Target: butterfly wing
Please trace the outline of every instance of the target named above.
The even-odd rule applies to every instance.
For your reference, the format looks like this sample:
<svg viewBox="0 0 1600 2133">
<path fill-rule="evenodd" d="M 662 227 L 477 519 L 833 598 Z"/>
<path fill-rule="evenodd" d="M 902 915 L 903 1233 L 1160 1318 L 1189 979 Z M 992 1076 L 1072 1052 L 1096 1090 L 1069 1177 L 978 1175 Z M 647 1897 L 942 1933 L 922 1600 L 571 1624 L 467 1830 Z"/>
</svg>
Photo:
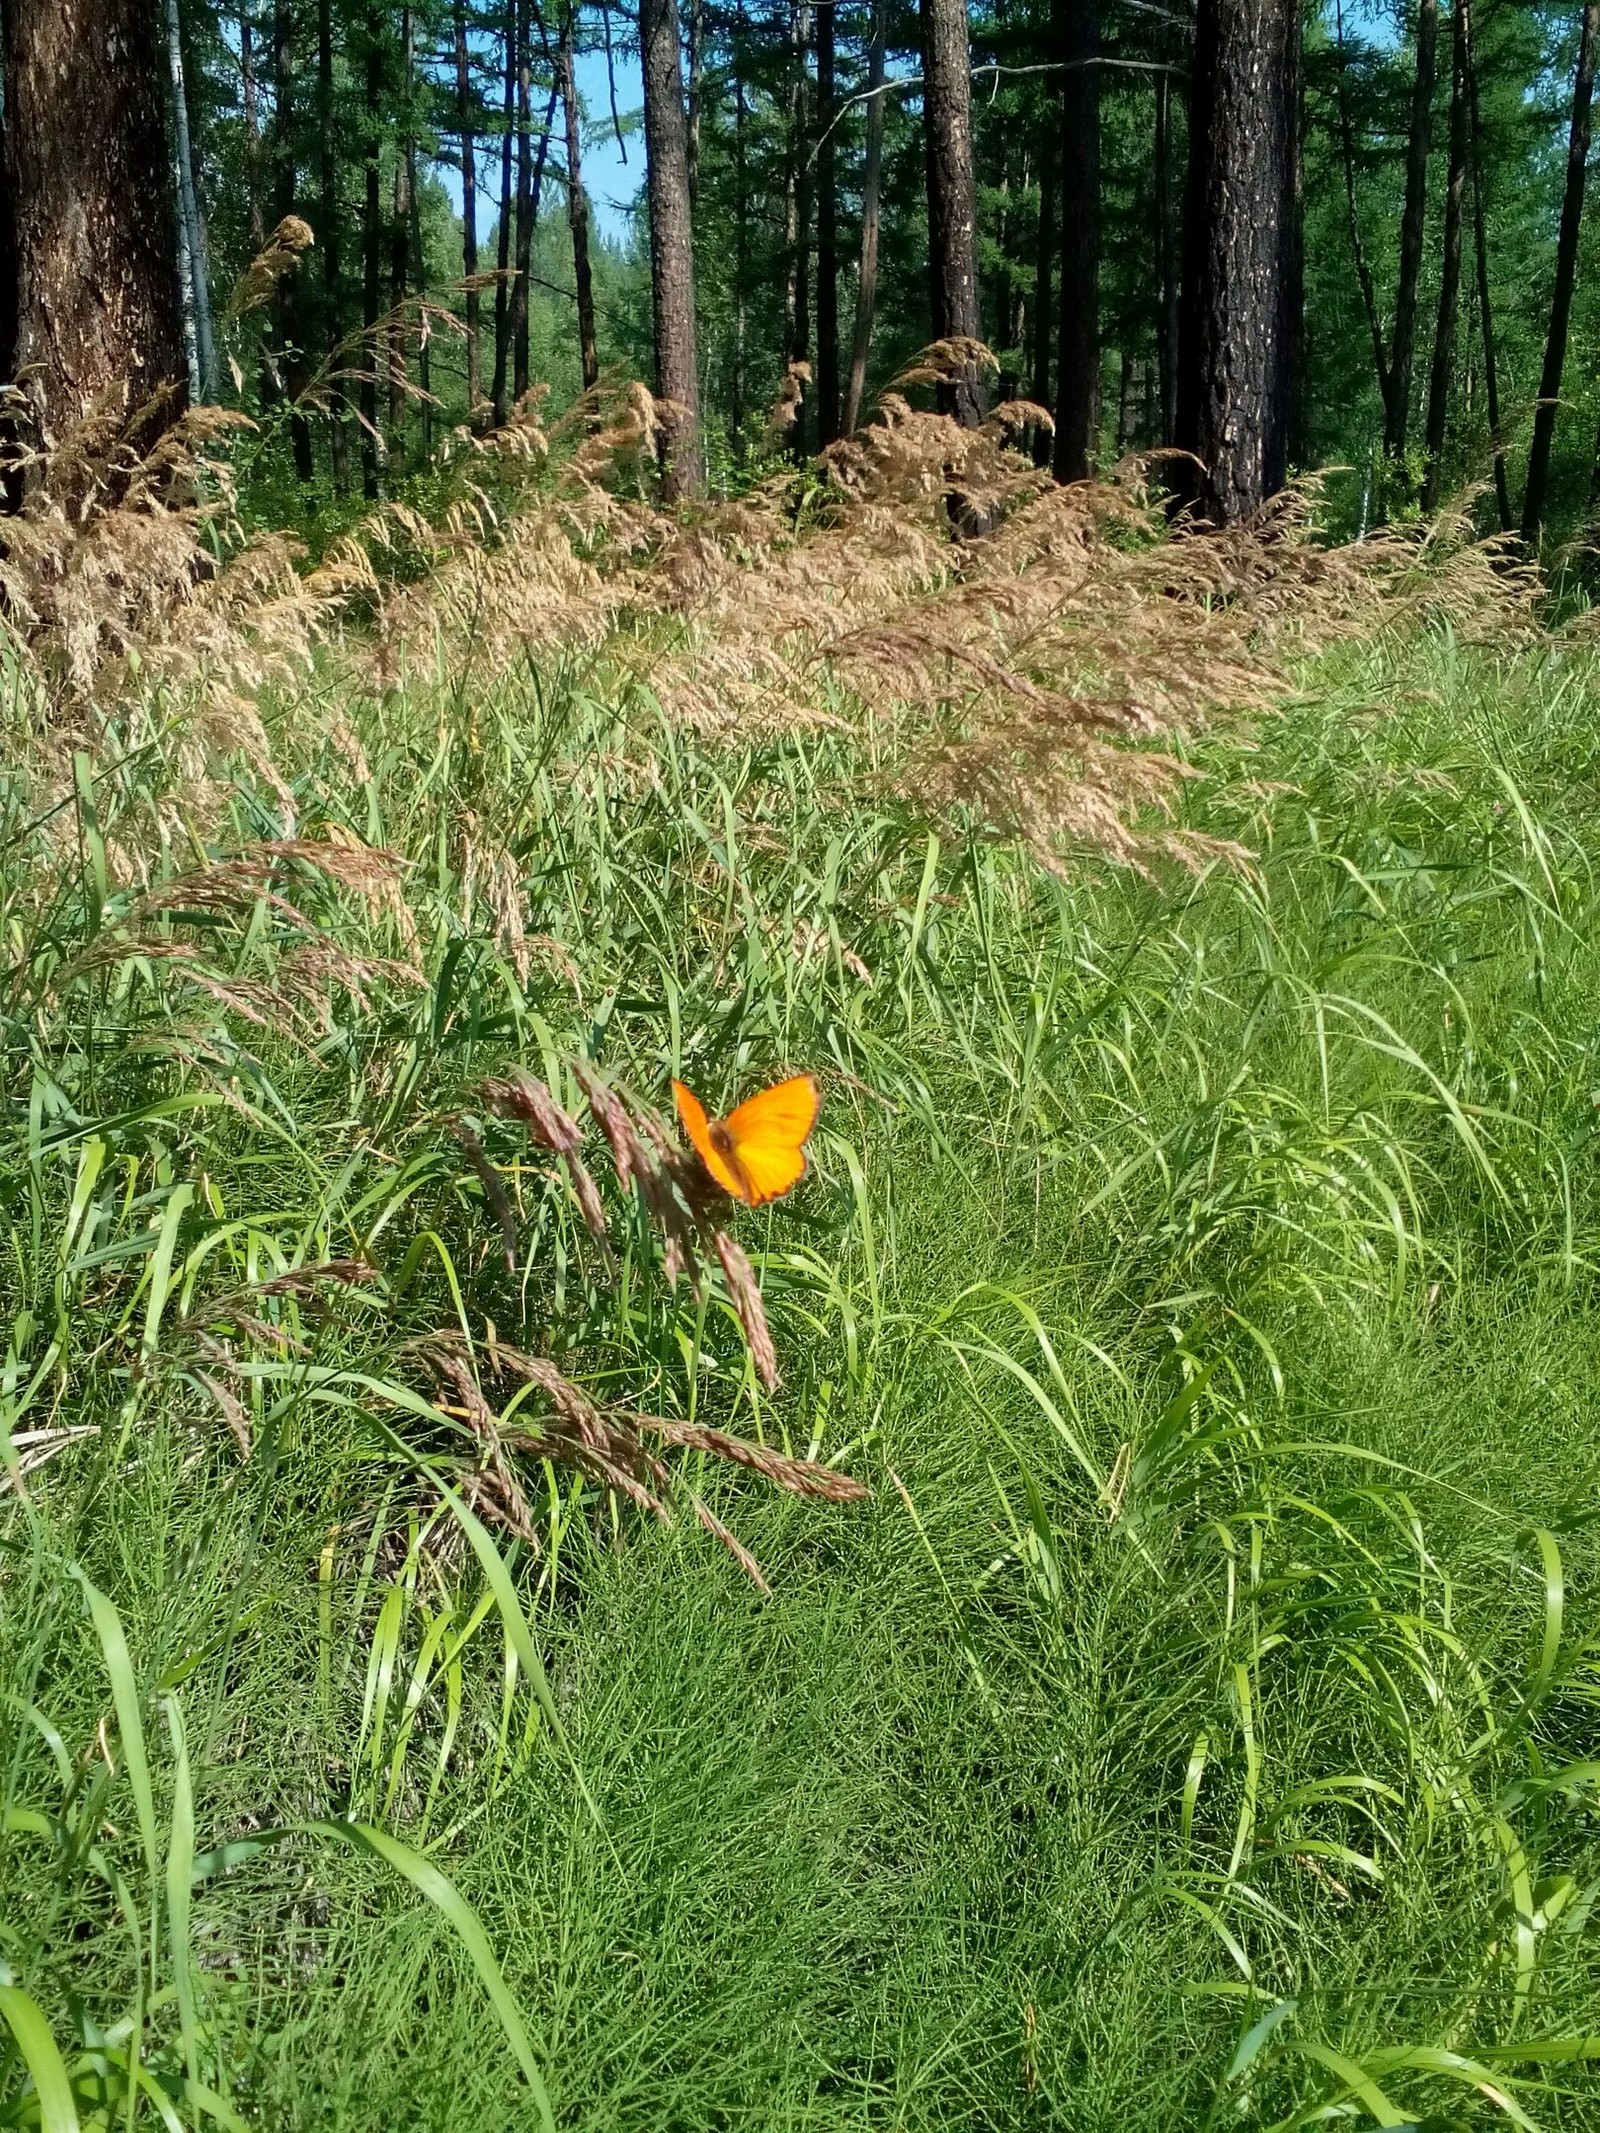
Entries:
<svg viewBox="0 0 1600 2133">
<path fill-rule="evenodd" d="M 683 1083 L 674 1080 L 671 1084 L 675 1105 L 680 1123 L 703 1165 L 716 1184 L 731 1195 L 752 1204 L 747 1183 L 724 1157 L 713 1138 L 712 1125 L 701 1103 Z"/>
<path fill-rule="evenodd" d="M 817 1085 L 812 1075 L 802 1073 L 748 1099 L 723 1120 L 720 1130 L 731 1144 L 732 1159 L 749 1186 L 738 1195 L 753 1207 L 787 1193 L 806 1173 L 804 1145 L 815 1125 L 821 1103 Z"/>
</svg>

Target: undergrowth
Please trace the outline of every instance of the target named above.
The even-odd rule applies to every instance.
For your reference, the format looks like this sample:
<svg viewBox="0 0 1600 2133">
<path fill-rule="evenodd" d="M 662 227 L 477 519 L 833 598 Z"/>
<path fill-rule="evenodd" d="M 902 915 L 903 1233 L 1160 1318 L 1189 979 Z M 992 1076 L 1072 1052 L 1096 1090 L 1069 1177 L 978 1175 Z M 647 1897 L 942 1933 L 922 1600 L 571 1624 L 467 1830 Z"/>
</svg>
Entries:
<svg viewBox="0 0 1600 2133">
<path fill-rule="evenodd" d="M 1533 624 L 1528 589 L 1472 550 L 1325 556 L 1284 521 L 1228 548 L 1159 544 L 1128 498 L 1002 497 L 995 545 L 966 556 L 934 484 L 889 635 L 850 611 L 880 476 L 855 468 L 870 497 L 794 537 L 702 526 L 678 595 L 647 610 L 606 489 L 560 564 L 593 617 L 487 645 L 471 614 L 571 509 L 570 485 L 496 542 L 467 541 L 251 678 L 235 635 L 169 664 L 124 640 L 17 655 L 4 841 L 0 1694 L 0 2122 L 20 2126 L 1097 2127 L 1591 2125 L 1597 2107 L 1595 1490 L 1596 662 Z M 719 1105 L 788 1067 L 816 1070 L 827 1091 L 809 1179 L 789 1201 L 735 1221 L 709 1201 L 658 1115 L 671 1074 Z M 1003 806 L 1018 750 L 1046 776 L 1070 726 L 1069 784 L 1110 810 Z M 769 717 L 709 703 L 765 627 Z M 640 507 L 640 553 L 659 574 L 667 535 Z"/>
</svg>

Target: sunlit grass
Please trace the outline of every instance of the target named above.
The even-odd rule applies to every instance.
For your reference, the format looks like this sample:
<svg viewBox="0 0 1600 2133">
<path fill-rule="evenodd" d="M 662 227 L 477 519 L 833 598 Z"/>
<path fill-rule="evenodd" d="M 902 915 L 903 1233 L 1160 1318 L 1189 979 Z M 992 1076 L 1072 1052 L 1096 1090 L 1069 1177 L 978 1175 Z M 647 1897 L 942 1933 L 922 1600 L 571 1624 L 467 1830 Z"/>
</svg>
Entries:
<svg viewBox="0 0 1600 2133">
<path fill-rule="evenodd" d="M 886 802 L 845 738 L 828 732 L 713 748 L 610 689 L 604 666 L 508 676 L 462 705 L 446 678 L 345 708 L 365 760 L 329 742 L 321 684 L 280 705 L 270 731 L 304 843 L 269 874 L 216 871 L 287 831 L 278 796 L 245 768 L 220 824 L 191 817 L 171 745 L 136 732 L 78 771 L 70 812 L 4 825 L 7 1053 L 0 1692 L 0 2009 L 12 2037 L 0 2123 L 385 2127 L 537 2123 L 543 2090 L 561 2127 L 1168 2127 L 1591 2122 L 1597 2103 L 1595 1540 L 1596 948 L 1595 669 L 1554 650 L 1498 665 L 1441 637 L 1329 656 L 1255 747 L 1208 743 L 1193 822 L 1258 854 L 1253 867 L 1149 880 L 1091 865 L 1065 885 L 997 844 L 954 845 Z M 520 1061 L 581 1115 L 575 1057 L 655 1104 L 676 1071 L 717 1102 L 790 1065 L 828 1085 L 812 1181 L 743 1226 L 785 1373 L 768 1396 L 723 1291 L 668 1286 L 652 1229 L 605 1177 L 608 1265 L 557 1166 L 482 1101 L 482 1080 Z M 492 1370 L 496 1342 L 551 1358 L 600 1402 L 725 1429 L 858 1476 L 869 1505 L 796 1502 L 690 1452 L 671 1455 L 762 1565 L 771 1599 L 687 1519 L 665 1528 L 562 1464 L 523 1462 L 538 1546 L 475 1521 L 462 1496 L 479 1452 L 407 1343 L 444 1329 L 468 1338 L 495 1406 L 539 1409 Z M 465 1119 L 503 1185 L 516 1251 L 458 1135 Z M 287 1271 L 358 1259 L 372 1277 L 266 1286 Z"/>
</svg>

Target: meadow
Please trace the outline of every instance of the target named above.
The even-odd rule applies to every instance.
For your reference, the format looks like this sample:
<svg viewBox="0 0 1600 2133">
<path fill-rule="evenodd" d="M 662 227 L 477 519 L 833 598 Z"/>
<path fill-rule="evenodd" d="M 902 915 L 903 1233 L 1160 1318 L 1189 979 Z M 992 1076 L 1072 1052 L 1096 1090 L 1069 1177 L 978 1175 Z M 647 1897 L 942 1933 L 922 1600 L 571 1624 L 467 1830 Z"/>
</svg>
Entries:
<svg viewBox="0 0 1600 2133">
<path fill-rule="evenodd" d="M 303 566 L 247 548 L 248 622 L 207 595 L 156 629 L 151 570 L 86 632 L 36 600 L 43 652 L 8 654 L 0 909 L 5 939 L 0 1561 L 0 2124 L 21 2127 L 1012 2129 L 1591 2126 L 1600 2121 L 1597 1150 L 1600 1127 L 1600 662 L 1582 614 L 1557 627 L 1523 579 L 1456 536 L 1331 555 L 1289 527 L 1165 546 L 1125 498 L 1067 503 L 987 460 L 1015 509 L 977 561 L 950 538 L 949 441 L 906 418 L 841 507 L 735 507 L 680 539 L 588 472 L 518 514 L 479 495 Z M 719 1107 L 788 1069 L 816 1071 L 826 1095 L 804 1185 L 759 1214 L 706 1209 L 662 1119 L 673 1073 Z M 183 584 L 205 514 L 145 525 Z"/>
</svg>

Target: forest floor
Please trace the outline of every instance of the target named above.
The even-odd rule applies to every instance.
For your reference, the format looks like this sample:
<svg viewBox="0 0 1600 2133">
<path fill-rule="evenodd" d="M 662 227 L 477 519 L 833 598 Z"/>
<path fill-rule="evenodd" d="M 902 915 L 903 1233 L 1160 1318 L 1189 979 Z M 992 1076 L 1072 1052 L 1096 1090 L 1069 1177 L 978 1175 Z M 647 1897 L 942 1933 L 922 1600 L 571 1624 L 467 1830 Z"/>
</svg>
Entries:
<svg viewBox="0 0 1600 2133">
<path fill-rule="evenodd" d="M 752 741 L 697 732 L 582 662 L 514 665 L 470 699 L 443 669 L 349 703 L 312 679 L 267 719 L 296 820 L 244 769 L 201 837 L 182 751 L 157 736 L 100 779 L 84 758 L 51 827 L 9 825 L 1 1551 L 0 2124 L 394 2128 L 1149 2129 L 1600 2123 L 1600 1414 L 1600 660 L 1574 639 L 1474 649 L 1423 625 L 1317 653 L 1272 716 L 1197 742 L 1181 820 L 1253 857 L 1051 872 L 1007 842 L 936 835 L 874 795 L 852 733 L 825 723 Z M 732 1224 L 759 1273 L 782 1383 L 764 1388 L 735 1284 L 669 1285 L 654 1232 L 585 1124 L 608 1249 L 584 1225 L 574 1179 L 483 1084 L 522 1065 L 584 1123 L 574 1059 L 598 1061 L 644 1134 L 675 1070 L 718 1106 L 789 1067 L 825 1085 L 811 1175 L 789 1199 Z M 827 1466 L 871 1497 L 790 1493 L 693 1439 L 702 1427 Z M 678 1429 L 665 1467 L 629 1433 L 642 1414 Z M 125 889 L 137 841 L 163 862 Z"/>
</svg>

